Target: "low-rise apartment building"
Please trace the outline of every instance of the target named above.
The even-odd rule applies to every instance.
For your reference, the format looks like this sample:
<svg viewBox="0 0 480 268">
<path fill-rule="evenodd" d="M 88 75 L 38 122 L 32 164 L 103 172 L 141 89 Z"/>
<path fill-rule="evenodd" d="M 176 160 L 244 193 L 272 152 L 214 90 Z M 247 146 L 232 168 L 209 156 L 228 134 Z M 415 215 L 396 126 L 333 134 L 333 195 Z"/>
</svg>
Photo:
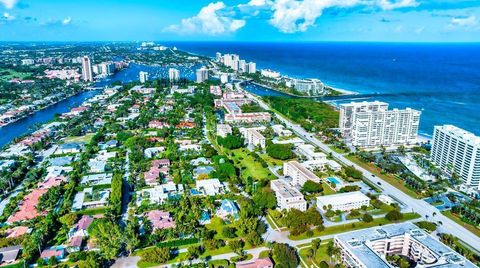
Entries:
<svg viewBox="0 0 480 268">
<path fill-rule="evenodd" d="M 306 211 L 307 207 L 307 203 L 302 193 L 298 190 L 290 185 L 285 181 L 281 179 L 273 180 L 269 184 L 271 188 L 275 193 L 277 201 L 277 205 L 280 210 L 284 210 L 297 209 L 301 211 Z"/>
</svg>

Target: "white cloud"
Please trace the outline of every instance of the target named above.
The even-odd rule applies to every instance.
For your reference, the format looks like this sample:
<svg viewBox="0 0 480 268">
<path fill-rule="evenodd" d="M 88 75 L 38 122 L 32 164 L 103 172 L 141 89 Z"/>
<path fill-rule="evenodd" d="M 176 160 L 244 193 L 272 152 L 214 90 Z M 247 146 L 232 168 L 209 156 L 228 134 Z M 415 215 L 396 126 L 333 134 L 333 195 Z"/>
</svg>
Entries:
<svg viewBox="0 0 480 268">
<path fill-rule="evenodd" d="M 401 8 L 412 7 L 416 7 L 420 4 L 414 0 L 392 0 L 394 1 L 386 0 L 378 0 L 377 3 L 377 4 L 381 9 L 386 10 L 391 10 Z"/>
<path fill-rule="evenodd" d="M 315 23 L 316 19 L 322 15 L 325 9 L 333 7 L 350 7 L 361 3 L 361 0 L 326 0 L 322 1 L 314 0 L 306 0 L 302 1 L 292 0 L 276 0 L 272 6 L 273 14 L 270 23 L 281 31 L 285 33 L 304 32 Z"/>
<path fill-rule="evenodd" d="M 7 9 L 11 9 L 17 4 L 18 0 L 0 0 L 0 3 L 4 5 Z"/>
<path fill-rule="evenodd" d="M 11 21 L 15 20 L 16 17 L 7 12 L 4 12 L 2 17 L 4 20 Z"/>
<path fill-rule="evenodd" d="M 246 25 L 246 21 L 242 19 L 234 19 L 222 13 L 222 11 L 225 11 L 226 5 L 222 2 L 218 2 L 214 3 L 211 3 L 201 9 L 199 13 L 195 16 L 181 20 L 180 24 L 168 26 L 165 31 L 181 33 L 183 34 L 198 33 L 212 35 L 216 35 L 235 32 Z"/>
<path fill-rule="evenodd" d="M 467 17 L 455 17 L 450 20 L 450 22 L 449 26 L 454 27 L 466 27 L 475 26 L 478 22 L 478 21 L 475 15 L 471 15 Z"/>
<path fill-rule="evenodd" d="M 417 28 L 415 31 L 416 34 L 420 34 L 423 33 L 424 29 L 425 31 L 425 26 L 420 26 L 422 27 Z"/>
<path fill-rule="evenodd" d="M 70 17 L 68 17 L 64 19 L 63 18 L 62 23 L 64 25 L 68 25 L 72 22 L 72 18 Z"/>
</svg>

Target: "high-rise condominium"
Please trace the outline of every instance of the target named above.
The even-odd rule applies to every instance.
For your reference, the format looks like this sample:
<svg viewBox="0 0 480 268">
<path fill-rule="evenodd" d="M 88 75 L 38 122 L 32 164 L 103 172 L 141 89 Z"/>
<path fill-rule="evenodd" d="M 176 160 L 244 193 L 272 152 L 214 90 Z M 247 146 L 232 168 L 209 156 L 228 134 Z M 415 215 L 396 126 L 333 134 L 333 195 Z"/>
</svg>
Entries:
<svg viewBox="0 0 480 268">
<path fill-rule="evenodd" d="M 388 110 L 388 104 L 380 102 L 363 102 L 361 103 L 350 103 L 340 105 L 340 130 L 346 140 L 354 146 L 358 146 L 364 148 L 368 148 L 384 146 L 388 147 L 392 146 L 409 145 L 416 143 L 417 139 L 421 112 L 413 109 L 408 108 L 402 110 L 398 109 Z"/>
<path fill-rule="evenodd" d="M 92 82 L 93 81 L 92 70 L 91 62 L 89 57 L 88 56 L 84 56 L 82 59 L 82 77 L 84 81 Z"/>
<path fill-rule="evenodd" d="M 431 160 L 443 171 L 449 174 L 456 173 L 464 185 L 480 189 L 480 137 L 476 136 L 472 133 L 452 125 L 445 125 L 441 126 L 435 126 L 434 131 L 431 153 Z"/>
<path fill-rule="evenodd" d="M 169 71 L 169 80 L 171 81 L 175 81 L 179 80 L 180 76 L 180 71 L 174 68 L 170 68 Z"/>
<path fill-rule="evenodd" d="M 147 80 L 148 82 L 148 72 L 140 71 L 139 74 L 139 79 L 142 84 L 146 82 Z"/>
<path fill-rule="evenodd" d="M 201 83 L 207 80 L 208 80 L 208 69 L 207 69 L 203 67 L 201 68 L 196 70 L 196 81 L 197 83 Z"/>
</svg>

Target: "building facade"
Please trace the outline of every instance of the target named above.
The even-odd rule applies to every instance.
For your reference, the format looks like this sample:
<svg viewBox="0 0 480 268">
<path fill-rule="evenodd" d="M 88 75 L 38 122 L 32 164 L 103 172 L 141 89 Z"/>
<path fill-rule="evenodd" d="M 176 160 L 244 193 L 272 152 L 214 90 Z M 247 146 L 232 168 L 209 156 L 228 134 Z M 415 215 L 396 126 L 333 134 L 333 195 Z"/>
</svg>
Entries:
<svg viewBox="0 0 480 268">
<path fill-rule="evenodd" d="M 303 195 L 300 191 L 295 188 L 291 186 L 285 181 L 281 179 L 277 179 L 270 182 L 271 189 L 275 192 L 275 194 L 277 201 L 277 205 L 280 210 L 285 210 L 296 209 L 302 211 L 306 211 L 307 207 L 307 203 Z"/>
<path fill-rule="evenodd" d="M 476 266 L 458 253 L 410 222 L 392 224 L 339 234 L 334 236 L 334 244 L 341 250 L 341 261 L 346 267 L 367 268 L 375 267 L 382 268 L 398 267 L 391 264 L 386 260 L 386 256 L 393 255 L 398 255 L 405 256 L 416 262 L 416 267 L 424 268 L 443 267 L 459 267 L 472 268 Z"/>
<path fill-rule="evenodd" d="M 376 101 L 374 102 L 348 103 L 340 105 L 340 130 L 346 141 L 354 146 L 365 148 L 374 148 L 382 146 L 387 146 L 385 147 L 416 144 L 417 140 L 421 112 L 413 109 L 407 108 L 402 110 L 398 109 L 388 110 L 388 104 Z"/>
<path fill-rule="evenodd" d="M 335 194 L 334 195 L 322 196 L 317 197 L 317 208 L 324 211 L 330 209 L 334 211 L 340 210 L 341 211 L 350 211 L 355 209 L 359 209 L 363 206 L 369 206 L 370 200 L 366 195 L 358 191 L 354 192 L 351 192 Z"/>
<path fill-rule="evenodd" d="M 285 176 L 289 176 L 292 180 L 292 185 L 296 185 L 303 186 L 306 181 L 310 180 L 319 183 L 321 179 L 317 177 L 313 172 L 309 170 L 297 161 L 288 161 L 290 162 L 285 162 L 283 166 L 283 172 Z"/>
<path fill-rule="evenodd" d="M 148 82 L 148 72 L 140 71 L 139 74 L 139 80 L 141 84 L 142 82 L 142 84 L 146 82 L 147 80 Z"/>
<path fill-rule="evenodd" d="M 196 70 L 196 83 L 201 83 L 207 80 L 209 76 L 208 69 L 207 69 L 203 67 L 201 68 Z"/>
<path fill-rule="evenodd" d="M 178 81 L 180 78 L 180 71 L 177 69 L 173 68 L 169 68 L 169 80 L 172 81 Z"/>
<path fill-rule="evenodd" d="M 93 81 L 92 68 L 91 62 L 89 57 L 88 56 L 84 56 L 82 59 L 82 78 L 84 81 L 91 82 Z"/>
<path fill-rule="evenodd" d="M 446 125 L 442 126 L 435 126 L 434 131 L 431 153 L 431 160 L 443 171 L 449 174 L 456 173 L 460 178 L 465 186 L 480 189 L 480 137 L 476 136 L 472 133 L 464 130 L 452 125 Z"/>
</svg>

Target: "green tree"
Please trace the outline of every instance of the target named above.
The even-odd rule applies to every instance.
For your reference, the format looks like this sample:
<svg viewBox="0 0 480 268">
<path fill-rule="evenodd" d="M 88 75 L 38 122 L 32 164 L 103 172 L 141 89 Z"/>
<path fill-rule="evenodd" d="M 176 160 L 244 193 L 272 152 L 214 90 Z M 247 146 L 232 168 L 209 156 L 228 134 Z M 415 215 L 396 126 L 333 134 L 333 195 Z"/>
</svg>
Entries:
<svg viewBox="0 0 480 268">
<path fill-rule="evenodd" d="M 229 248 L 236 253 L 239 254 L 243 251 L 244 246 L 244 242 L 242 240 L 238 239 L 239 240 L 230 240 L 228 243 Z"/>
<path fill-rule="evenodd" d="M 370 214 L 366 213 L 362 216 L 362 221 L 366 222 L 367 223 L 372 222 L 373 220 L 373 218 Z"/>
<path fill-rule="evenodd" d="M 390 221 L 398 221 L 402 219 L 403 219 L 403 215 L 398 209 L 394 209 L 394 210 L 389 211 L 385 216 L 386 219 Z"/>
<path fill-rule="evenodd" d="M 164 263 L 171 259 L 171 251 L 169 247 L 163 247 L 161 248 L 157 247 L 154 247 L 146 249 L 140 254 L 142 261 L 146 262 L 155 263 Z"/>
<path fill-rule="evenodd" d="M 294 145 L 290 144 L 277 144 L 271 143 L 273 144 L 268 145 L 266 149 L 267 154 L 271 157 L 277 159 L 284 160 L 291 159 L 295 157 L 295 155 L 292 150 Z"/>
<path fill-rule="evenodd" d="M 293 247 L 291 247 L 287 244 L 274 243 L 272 250 L 272 257 L 276 265 L 276 266 L 280 267 L 293 268 L 298 267 L 300 261 L 296 251 Z"/>
<path fill-rule="evenodd" d="M 323 191 L 323 187 L 321 183 L 319 183 L 309 180 L 307 180 L 302 187 L 302 191 L 308 193 L 318 193 Z"/>
</svg>

